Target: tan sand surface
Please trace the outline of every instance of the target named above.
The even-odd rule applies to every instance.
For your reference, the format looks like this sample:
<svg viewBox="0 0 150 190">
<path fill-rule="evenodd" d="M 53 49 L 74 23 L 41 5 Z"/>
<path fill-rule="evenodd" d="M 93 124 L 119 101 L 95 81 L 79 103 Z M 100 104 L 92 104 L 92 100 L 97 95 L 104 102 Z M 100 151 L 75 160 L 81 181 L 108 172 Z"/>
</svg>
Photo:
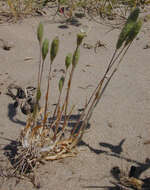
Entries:
<svg viewBox="0 0 150 190">
<path fill-rule="evenodd" d="M 144 145 L 145 140 L 150 140 L 150 49 L 145 47 L 150 41 L 150 23 L 146 21 L 138 37 L 133 43 L 118 71 L 110 83 L 94 113 L 90 123 L 90 128 L 84 136 L 83 141 L 79 147 L 79 154 L 74 158 L 67 158 L 63 160 L 48 162 L 44 165 L 41 165 L 37 171 L 41 187 L 40 190 L 79 190 L 83 189 L 88 190 L 92 189 L 113 190 L 118 189 L 110 182 L 115 180 L 112 171 L 115 166 L 128 172 L 132 165 L 138 166 L 141 170 L 140 178 L 150 177 L 150 145 Z M 96 54 L 93 48 L 89 49 L 82 47 L 80 60 L 74 75 L 70 106 L 76 104 L 74 116 L 80 113 L 79 109 L 83 108 L 86 98 L 89 96 L 104 72 L 115 48 L 115 44 L 119 33 L 118 29 L 107 32 L 111 29 L 106 26 L 84 18 L 80 20 L 81 24 L 80 26 L 69 25 L 68 28 L 62 28 L 60 23 L 51 23 L 47 17 L 41 18 L 37 18 L 26 19 L 15 24 L 9 23 L 0 24 L 0 38 L 12 44 L 12 48 L 8 51 L 4 50 L 0 45 L 0 108 L 0 160 L 5 160 L 8 164 L 6 152 L 9 148 L 9 144 L 16 140 L 20 133 L 21 129 L 25 126 L 26 118 L 19 110 L 16 114 L 13 108 L 13 101 L 6 93 L 8 85 L 12 83 L 23 86 L 36 85 L 39 54 L 39 49 L 36 37 L 36 30 L 37 26 L 40 21 L 44 22 L 45 35 L 50 41 L 58 34 L 60 41 L 59 52 L 54 64 L 55 74 L 53 78 L 52 92 L 49 104 L 52 108 L 52 104 L 56 103 L 58 93 L 57 84 L 61 74 L 60 69 L 64 69 L 64 62 L 66 53 L 72 52 L 75 48 L 76 35 L 84 25 L 88 25 L 89 29 L 87 37 L 84 39 L 84 43 L 95 45 L 99 41 L 106 45 L 98 48 Z M 29 190 L 34 189 L 33 184 L 28 180 L 21 180 L 16 186 L 16 178 L 11 178 L 3 183 L 0 190 Z M 7 165 L 4 161 L 0 161 L 1 166 Z M 47 73 L 45 68 L 43 77 L 47 77 Z M 45 78 L 42 86 L 46 85 Z M 0 174 L 0 180 L 2 180 L 1 173 Z"/>
</svg>

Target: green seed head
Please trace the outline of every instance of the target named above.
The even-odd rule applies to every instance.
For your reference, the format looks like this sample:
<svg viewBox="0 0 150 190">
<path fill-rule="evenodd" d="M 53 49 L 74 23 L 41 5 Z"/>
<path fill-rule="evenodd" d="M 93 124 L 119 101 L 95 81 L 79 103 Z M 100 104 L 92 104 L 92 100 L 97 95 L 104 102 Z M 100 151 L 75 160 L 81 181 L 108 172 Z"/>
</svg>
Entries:
<svg viewBox="0 0 150 190">
<path fill-rule="evenodd" d="M 65 60 L 66 71 L 68 69 L 72 61 L 72 54 L 70 53 L 68 53 Z"/>
<path fill-rule="evenodd" d="M 79 60 L 80 52 L 79 48 L 77 48 L 74 53 L 73 56 L 72 65 L 75 67 L 77 64 Z"/>
<path fill-rule="evenodd" d="M 57 37 L 55 37 L 53 41 L 52 41 L 50 53 L 51 62 L 53 62 L 53 61 L 57 54 L 59 46 L 59 38 Z"/>
<path fill-rule="evenodd" d="M 42 43 L 43 33 L 44 31 L 43 24 L 40 22 L 37 29 L 37 38 L 40 43 Z"/>
<path fill-rule="evenodd" d="M 59 81 L 59 88 L 60 94 L 63 88 L 65 79 L 64 76 L 62 76 Z"/>
<path fill-rule="evenodd" d="M 134 22 L 128 22 L 130 23 L 126 23 L 122 30 L 120 34 L 116 45 L 116 49 L 119 49 L 122 45 L 126 39 L 128 35 L 134 24 Z"/>
<path fill-rule="evenodd" d="M 140 10 L 138 7 L 134 9 L 130 14 L 120 34 L 116 45 L 116 49 L 119 49 L 125 41 L 127 38 L 130 32 L 130 31 L 133 27 L 133 26 L 136 22 L 138 18 L 140 11 Z"/>
<path fill-rule="evenodd" d="M 129 33 L 127 38 L 126 41 L 125 45 L 127 45 L 135 39 L 135 38 L 138 34 L 142 26 L 142 21 L 140 20 L 138 20 L 133 26 Z"/>
<path fill-rule="evenodd" d="M 132 21 L 135 22 L 137 21 L 140 11 L 139 7 L 136 7 L 130 14 L 127 20 L 127 23 Z"/>
<path fill-rule="evenodd" d="M 43 61 L 44 61 L 47 55 L 49 48 L 49 43 L 48 39 L 45 39 L 42 46 L 42 55 Z"/>
<path fill-rule="evenodd" d="M 77 46 L 78 48 L 81 44 L 83 40 L 83 38 L 87 35 L 84 33 L 79 33 L 81 34 L 77 34 Z"/>
</svg>

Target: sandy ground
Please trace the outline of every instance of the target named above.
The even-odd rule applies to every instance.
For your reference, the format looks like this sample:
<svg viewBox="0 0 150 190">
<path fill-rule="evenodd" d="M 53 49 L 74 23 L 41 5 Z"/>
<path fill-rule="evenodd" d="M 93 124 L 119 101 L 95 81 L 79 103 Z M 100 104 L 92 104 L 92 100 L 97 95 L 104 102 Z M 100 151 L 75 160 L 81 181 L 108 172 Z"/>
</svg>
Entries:
<svg viewBox="0 0 150 190">
<path fill-rule="evenodd" d="M 113 174 L 113 168 L 117 167 L 128 172 L 131 166 L 134 165 L 138 167 L 140 171 L 140 178 L 146 178 L 150 177 L 150 145 L 144 145 L 145 140 L 150 140 L 150 50 L 147 45 L 150 41 L 150 23 L 146 21 L 138 37 L 132 45 L 117 73 L 106 90 L 90 121 L 90 128 L 84 136 L 83 141 L 79 147 L 79 153 L 77 157 L 51 162 L 47 162 L 46 165 L 41 165 L 37 171 L 38 179 L 40 182 L 41 190 L 63 190 L 98 189 L 113 190 L 118 189 L 110 182 L 116 180 Z M 38 43 L 36 37 L 36 29 L 40 20 L 44 23 L 45 35 L 51 41 L 57 34 L 60 39 L 60 45 L 59 52 L 54 64 L 55 74 L 53 78 L 52 92 L 50 100 L 50 106 L 56 102 L 57 94 L 57 84 L 61 74 L 60 69 L 64 69 L 64 61 L 66 53 L 72 52 L 75 48 L 76 35 L 84 25 L 89 25 L 88 37 L 83 42 L 94 45 L 98 40 L 105 45 L 97 49 L 96 54 L 93 48 L 87 49 L 82 47 L 80 60 L 76 70 L 72 88 L 70 106 L 76 104 L 74 116 L 80 113 L 79 109 L 83 108 L 86 99 L 91 93 L 105 70 L 114 50 L 116 41 L 120 30 L 115 30 L 108 32 L 111 29 L 104 25 L 98 24 L 87 19 L 79 19 L 81 26 L 68 25 L 68 28 L 63 28 L 61 23 L 51 23 L 49 17 L 39 18 L 35 18 L 27 19 L 14 24 L 3 23 L 0 27 L 0 38 L 12 44 L 12 48 L 8 51 L 4 50 L 1 43 L 0 52 L 0 103 L 1 107 L 0 116 L 0 150 L 1 166 L 7 165 L 8 161 L 5 152 L 10 148 L 8 145 L 17 139 L 21 130 L 25 126 L 26 118 L 19 110 L 16 114 L 13 108 L 13 100 L 5 94 L 7 90 L 7 86 L 12 83 L 25 87 L 30 85 L 34 86 L 36 83 L 39 53 Z M 11 178 L 4 182 L 0 189 L 3 190 L 17 190 L 34 189 L 33 184 L 28 180 L 21 180 L 18 185 L 15 178 Z M 45 76 L 47 75 L 45 68 Z M 43 87 L 45 84 L 44 79 Z"/>
</svg>

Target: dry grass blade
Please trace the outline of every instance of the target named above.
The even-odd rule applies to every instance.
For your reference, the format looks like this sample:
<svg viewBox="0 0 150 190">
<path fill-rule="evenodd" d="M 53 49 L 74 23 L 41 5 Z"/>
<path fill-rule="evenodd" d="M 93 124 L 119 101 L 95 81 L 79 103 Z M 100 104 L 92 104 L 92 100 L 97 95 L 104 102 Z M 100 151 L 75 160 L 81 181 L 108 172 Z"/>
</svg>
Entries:
<svg viewBox="0 0 150 190">
<path fill-rule="evenodd" d="M 15 18 L 16 20 L 18 16 L 16 9 L 15 8 L 15 4 L 12 4 L 14 3 L 10 0 L 7 0 L 7 2 L 9 6 L 10 10 Z"/>
</svg>

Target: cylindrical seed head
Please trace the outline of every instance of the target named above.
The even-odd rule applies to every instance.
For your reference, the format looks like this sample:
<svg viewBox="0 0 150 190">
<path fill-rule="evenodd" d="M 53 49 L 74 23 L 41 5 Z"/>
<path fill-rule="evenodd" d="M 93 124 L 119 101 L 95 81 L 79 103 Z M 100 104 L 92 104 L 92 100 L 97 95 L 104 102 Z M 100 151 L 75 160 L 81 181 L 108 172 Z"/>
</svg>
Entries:
<svg viewBox="0 0 150 190">
<path fill-rule="evenodd" d="M 80 46 L 82 42 L 84 37 L 87 36 L 83 33 L 79 33 L 81 34 L 77 34 L 77 47 L 79 47 Z"/>
<path fill-rule="evenodd" d="M 75 67 L 77 64 L 79 60 L 80 52 L 79 48 L 77 48 L 74 53 L 73 56 L 72 65 Z"/>
<path fill-rule="evenodd" d="M 62 76 L 59 81 L 59 90 L 61 94 L 62 88 L 63 88 L 65 79 L 64 76 Z"/>
<path fill-rule="evenodd" d="M 137 21 L 140 11 L 140 10 L 138 7 L 134 9 L 130 14 L 120 34 L 116 45 L 116 49 L 119 49 L 122 45 L 126 39 L 135 22 Z"/>
<path fill-rule="evenodd" d="M 45 39 L 42 46 L 42 55 L 43 61 L 44 61 L 47 55 L 49 48 L 49 43 L 48 39 Z"/>
<path fill-rule="evenodd" d="M 133 26 L 129 33 L 127 38 L 126 41 L 125 45 L 127 45 L 135 39 L 135 38 L 138 34 L 142 26 L 142 21 L 140 20 L 138 20 Z"/>
<path fill-rule="evenodd" d="M 68 69 L 72 61 L 72 54 L 70 53 L 68 53 L 65 60 L 66 71 Z"/>
<path fill-rule="evenodd" d="M 139 7 L 136 7 L 130 14 L 127 20 L 127 23 L 131 21 L 136 22 L 138 18 L 140 11 Z"/>
<path fill-rule="evenodd" d="M 52 42 L 51 46 L 50 55 L 51 62 L 53 62 L 53 61 L 57 54 L 59 46 L 59 38 L 57 37 L 56 36 Z"/>
<path fill-rule="evenodd" d="M 40 43 L 42 43 L 43 36 L 44 30 L 43 24 L 40 22 L 37 29 L 37 38 Z"/>
<path fill-rule="evenodd" d="M 119 49 L 122 45 L 126 39 L 128 35 L 134 24 L 134 22 L 130 22 L 126 24 L 125 25 L 122 30 L 120 34 L 116 45 L 116 49 Z"/>
</svg>

